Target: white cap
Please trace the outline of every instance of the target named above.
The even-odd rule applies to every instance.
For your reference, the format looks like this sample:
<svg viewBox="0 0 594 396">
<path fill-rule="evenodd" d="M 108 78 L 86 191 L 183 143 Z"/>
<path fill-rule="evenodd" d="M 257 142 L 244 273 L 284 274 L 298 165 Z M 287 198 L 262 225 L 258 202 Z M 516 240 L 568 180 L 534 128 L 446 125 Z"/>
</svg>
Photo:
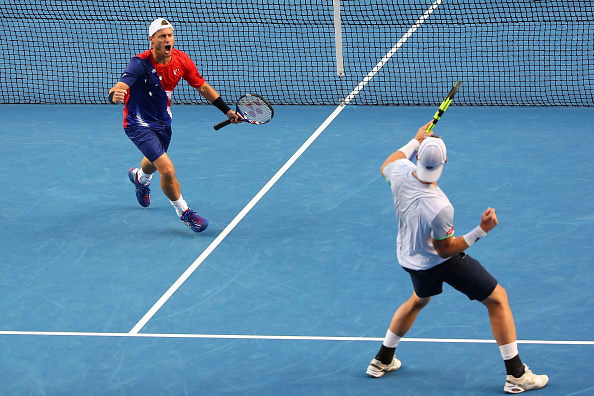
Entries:
<svg viewBox="0 0 594 396">
<path fill-rule="evenodd" d="M 422 142 L 419 148 L 417 156 L 417 178 L 423 182 L 430 183 L 436 182 L 440 177 L 443 170 L 443 167 L 447 160 L 447 153 L 445 144 L 442 139 L 433 137 L 427 137 Z"/>
<path fill-rule="evenodd" d="M 151 23 L 149 27 L 149 38 L 153 36 L 154 34 L 163 29 L 169 28 L 173 29 L 173 27 L 168 21 L 163 18 L 158 18 Z"/>
</svg>

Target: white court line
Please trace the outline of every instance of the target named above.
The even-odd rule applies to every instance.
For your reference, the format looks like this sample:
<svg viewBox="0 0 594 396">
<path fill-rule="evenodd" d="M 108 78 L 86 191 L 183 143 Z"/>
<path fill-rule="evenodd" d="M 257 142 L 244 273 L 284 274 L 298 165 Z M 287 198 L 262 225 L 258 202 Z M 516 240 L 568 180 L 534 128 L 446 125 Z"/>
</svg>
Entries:
<svg viewBox="0 0 594 396">
<path fill-rule="evenodd" d="M 287 340 L 310 341 L 341 341 L 345 342 L 358 341 L 363 341 L 382 342 L 385 338 L 373 337 L 343 337 L 321 336 L 290 336 L 256 335 L 227 335 L 205 334 L 178 334 L 156 333 L 128 333 L 108 332 L 104 333 L 98 332 L 54 332 L 32 331 L 0 331 L 0 335 L 53 336 L 103 337 L 144 338 L 175 338 L 198 339 L 223 339 L 246 340 Z M 401 342 L 438 343 L 458 343 L 481 344 L 492 344 L 497 342 L 492 339 L 451 339 L 429 338 L 403 338 Z M 594 341 L 574 341 L 552 340 L 517 340 L 519 344 L 569 345 L 594 345 Z"/>
<path fill-rule="evenodd" d="M 137 334 L 156 313 L 179 288 L 227 236 L 247 214 L 297 160 L 339 114 L 344 108 L 363 88 L 406 41 L 421 25 L 437 7 L 441 4 L 442 0 L 436 0 L 428 10 L 415 23 L 397 43 L 359 84 L 341 103 L 333 112 L 297 151 L 243 209 L 180 277 L 128 333 L 133 334 Z"/>
</svg>

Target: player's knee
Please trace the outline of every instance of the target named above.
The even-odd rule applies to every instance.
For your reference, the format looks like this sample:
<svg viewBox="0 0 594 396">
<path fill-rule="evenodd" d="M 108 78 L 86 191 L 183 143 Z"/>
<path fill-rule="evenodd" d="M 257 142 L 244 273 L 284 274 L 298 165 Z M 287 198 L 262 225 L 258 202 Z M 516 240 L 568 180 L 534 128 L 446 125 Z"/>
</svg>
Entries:
<svg viewBox="0 0 594 396">
<path fill-rule="evenodd" d="M 415 292 L 409 301 L 410 305 L 413 310 L 419 311 L 426 307 L 430 301 L 432 297 L 421 298 L 416 295 L 416 293 Z"/>
<path fill-rule="evenodd" d="M 498 284 L 495 288 L 493 294 L 495 294 L 499 300 L 500 299 L 507 301 L 507 293 L 505 289 L 500 285 Z"/>
<path fill-rule="evenodd" d="M 482 301 L 486 306 L 493 305 L 508 305 L 508 299 L 506 291 L 503 287 L 498 284 L 490 295 L 486 299 Z"/>
<path fill-rule="evenodd" d="M 172 167 L 167 167 L 159 170 L 160 175 L 163 180 L 167 182 L 171 182 L 175 180 L 176 180 L 175 171 L 176 170 Z"/>
</svg>

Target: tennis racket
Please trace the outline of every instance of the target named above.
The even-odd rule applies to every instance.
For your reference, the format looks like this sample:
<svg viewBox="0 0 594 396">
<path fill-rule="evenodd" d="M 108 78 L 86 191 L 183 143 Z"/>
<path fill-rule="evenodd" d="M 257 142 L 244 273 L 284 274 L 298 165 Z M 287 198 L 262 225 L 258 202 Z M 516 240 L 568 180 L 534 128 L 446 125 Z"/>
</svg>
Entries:
<svg viewBox="0 0 594 396">
<path fill-rule="evenodd" d="M 429 126 L 426 131 L 427 133 L 431 131 L 435 125 L 439 120 L 451 103 L 460 86 L 462 81 L 458 81 L 451 90 L 445 99 L 441 104 L 439 108 L 435 114 L 433 120 Z"/>
<path fill-rule="evenodd" d="M 245 94 L 238 99 L 236 107 L 236 112 L 239 116 L 241 120 L 253 124 L 264 124 L 270 121 L 274 117 L 274 112 L 269 102 L 261 96 L 256 94 Z M 218 130 L 230 124 L 232 120 L 228 119 L 215 125 L 213 129 Z"/>
</svg>

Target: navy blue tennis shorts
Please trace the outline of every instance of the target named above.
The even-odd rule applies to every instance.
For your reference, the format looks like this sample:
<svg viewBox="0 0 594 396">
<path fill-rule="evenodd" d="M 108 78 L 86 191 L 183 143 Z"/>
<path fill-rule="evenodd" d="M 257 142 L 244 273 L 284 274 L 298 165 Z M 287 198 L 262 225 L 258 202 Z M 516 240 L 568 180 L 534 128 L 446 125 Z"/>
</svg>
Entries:
<svg viewBox="0 0 594 396">
<path fill-rule="evenodd" d="M 444 281 L 473 300 L 483 301 L 493 292 L 498 283 L 494 277 L 476 260 L 462 252 L 450 258 L 444 262 L 430 269 L 417 271 L 404 268 L 409 273 L 411 277 L 415 292 L 419 298 L 423 298 L 430 297 L 442 293 Z"/>
<path fill-rule="evenodd" d="M 167 152 L 171 139 L 171 133 L 172 135 L 171 127 L 167 127 L 161 130 L 159 130 L 147 127 L 136 126 L 129 128 L 124 128 L 127 135 L 148 160 L 152 162 L 159 158 L 162 155 Z"/>
</svg>

